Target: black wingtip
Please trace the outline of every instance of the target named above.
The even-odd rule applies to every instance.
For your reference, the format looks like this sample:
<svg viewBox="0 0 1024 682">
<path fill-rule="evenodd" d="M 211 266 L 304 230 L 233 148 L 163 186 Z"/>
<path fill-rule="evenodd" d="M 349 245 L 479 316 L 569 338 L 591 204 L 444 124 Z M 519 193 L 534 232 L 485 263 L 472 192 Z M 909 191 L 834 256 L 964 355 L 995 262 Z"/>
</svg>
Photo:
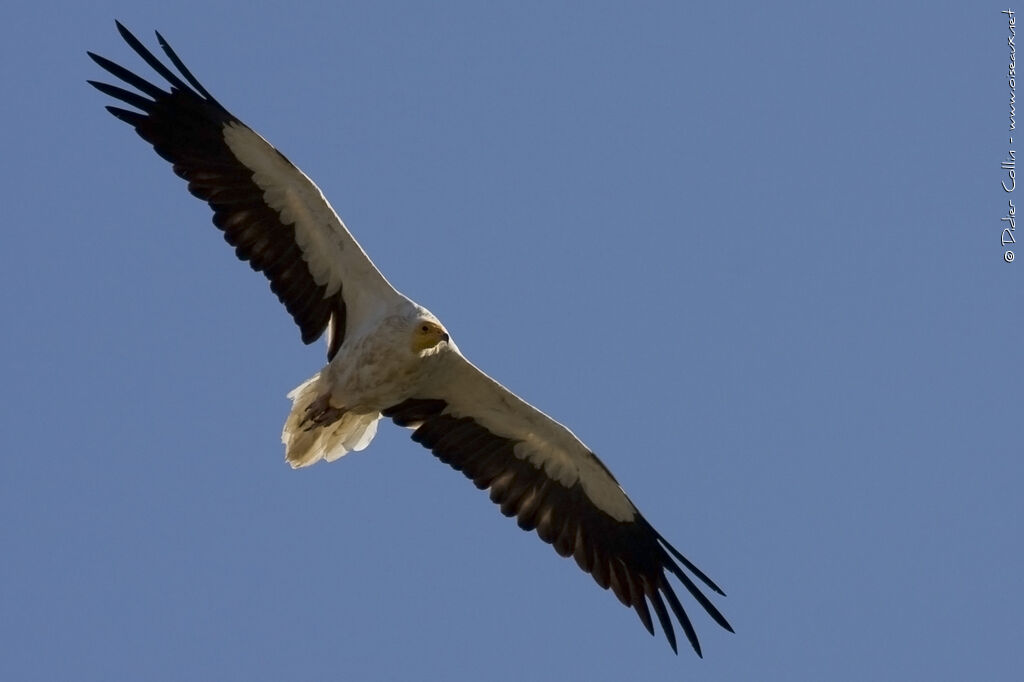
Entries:
<svg viewBox="0 0 1024 682">
<path fill-rule="evenodd" d="M 660 593 L 655 588 L 647 590 L 647 598 L 650 602 L 660 623 L 663 632 L 674 653 L 678 655 L 677 642 L 672 622 L 669 616 Z"/>
<path fill-rule="evenodd" d="M 117 19 L 115 19 L 115 25 L 119 33 L 126 41 L 130 43 L 134 41 L 137 42 L 136 38 L 129 29 Z"/>
<path fill-rule="evenodd" d="M 700 649 L 699 640 L 691 621 L 683 608 L 670 584 L 666 579 L 661 589 L 670 606 L 677 620 L 681 625 L 688 640 L 696 652 L 700 655 Z"/>
<path fill-rule="evenodd" d="M 710 589 L 722 596 L 727 596 L 725 592 L 711 579 L 692 562 L 684 556 L 670 543 L 659 533 L 651 527 L 651 529 L 656 535 L 661 544 L 679 561 Z"/>
<path fill-rule="evenodd" d="M 105 108 L 108 112 L 120 120 L 136 128 L 144 122 L 146 117 L 144 114 L 127 110 L 117 107 L 108 105 Z"/>
<path fill-rule="evenodd" d="M 702 650 L 699 641 L 695 641 L 691 640 L 690 643 L 693 650 L 699 658 L 703 658 Z"/>
<path fill-rule="evenodd" d="M 205 88 L 186 66 L 173 49 L 165 38 L 161 35 L 159 31 L 155 31 L 158 43 L 167 56 L 175 67 L 194 89 L 203 97 L 213 104 L 225 111 L 223 107 Z"/>
<path fill-rule="evenodd" d="M 641 596 L 636 602 L 635 600 L 634 609 L 645 628 L 652 636 L 655 636 L 655 631 L 649 610 L 645 599 Z"/>
</svg>

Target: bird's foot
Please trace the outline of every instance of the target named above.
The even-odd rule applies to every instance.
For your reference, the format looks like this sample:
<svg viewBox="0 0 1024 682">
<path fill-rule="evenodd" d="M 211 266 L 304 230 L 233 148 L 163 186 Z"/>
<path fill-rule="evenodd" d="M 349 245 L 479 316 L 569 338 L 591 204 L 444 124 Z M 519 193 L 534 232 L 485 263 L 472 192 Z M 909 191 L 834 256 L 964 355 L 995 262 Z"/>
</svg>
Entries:
<svg viewBox="0 0 1024 682">
<path fill-rule="evenodd" d="M 342 418 L 347 411 L 345 408 L 340 408 L 331 404 L 330 399 L 330 393 L 317 397 L 306 409 L 306 414 L 300 425 L 307 431 L 333 423 Z"/>
</svg>

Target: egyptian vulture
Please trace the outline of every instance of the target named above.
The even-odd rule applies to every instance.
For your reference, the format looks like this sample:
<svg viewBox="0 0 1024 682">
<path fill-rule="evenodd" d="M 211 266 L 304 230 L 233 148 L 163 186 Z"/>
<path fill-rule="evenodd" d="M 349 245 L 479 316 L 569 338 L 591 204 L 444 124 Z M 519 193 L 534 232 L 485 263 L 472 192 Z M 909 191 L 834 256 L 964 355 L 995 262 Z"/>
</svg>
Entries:
<svg viewBox="0 0 1024 682">
<path fill-rule="evenodd" d="M 106 106 L 109 112 L 135 129 L 188 185 L 189 192 L 211 205 L 214 221 L 239 258 L 264 275 L 309 344 L 327 332 L 327 366 L 288 395 L 294 404 L 282 430 L 286 459 L 295 469 L 367 448 L 382 416 L 412 430 L 412 439 L 429 449 L 436 457 L 467 476 L 525 530 L 534 530 L 563 557 L 571 557 L 604 589 L 610 588 L 623 604 L 634 609 L 647 630 L 653 635 L 652 610 L 674 652 L 677 648 L 671 610 L 697 655 L 702 654 L 696 633 L 667 576 L 671 572 L 714 621 L 732 633 L 730 624 L 698 587 L 697 580 L 724 597 L 722 590 L 660 535 L 634 506 L 606 467 L 571 431 L 510 392 L 466 360 L 438 318 L 394 289 L 366 255 L 315 184 L 275 148 L 224 108 L 199 82 L 158 32 L 155 36 L 176 74 L 118 22 L 116 27 L 129 46 L 170 85 L 169 92 L 104 57 L 87 53 L 99 66 L 135 90 L 89 80 L 101 92 L 131 107 Z"/>
</svg>

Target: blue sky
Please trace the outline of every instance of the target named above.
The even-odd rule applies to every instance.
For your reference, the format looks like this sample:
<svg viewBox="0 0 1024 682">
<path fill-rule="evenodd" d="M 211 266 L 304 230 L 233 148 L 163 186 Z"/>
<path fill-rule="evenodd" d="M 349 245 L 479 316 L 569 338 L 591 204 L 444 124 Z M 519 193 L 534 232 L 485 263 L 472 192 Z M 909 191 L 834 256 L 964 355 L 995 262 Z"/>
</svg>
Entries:
<svg viewBox="0 0 1024 682">
<path fill-rule="evenodd" d="M 999 165 L 1008 151 L 1007 20 L 994 3 L 683 7 L 683 3 L 555 5 L 548 3 L 351 3 L 243 5 L 186 1 L 69 3 L 8 7 L 1 55 L 6 257 L 1 271 L 5 457 L 0 457 L 0 678 L 13 680 L 348 679 L 849 679 L 1010 680 L 1024 668 L 1021 395 L 1024 261 L 1005 264 L 998 234 L 1008 205 Z M 484 494 L 388 424 L 367 451 L 296 473 L 285 465 L 279 438 L 289 390 L 321 367 L 323 345 L 307 346 L 262 279 L 237 261 L 210 222 L 209 212 L 131 130 L 102 111 L 106 99 L 84 83 L 103 74 L 84 54 L 90 49 L 148 74 L 114 30 L 116 17 L 150 44 L 158 28 L 216 97 L 314 177 L 370 256 L 398 288 L 436 312 L 474 363 L 571 428 L 601 456 L 652 523 L 728 592 L 718 603 L 737 630 L 731 636 L 690 605 L 706 658 L 672 651 L 574 565 L 500 515 Z"/>
</svg>

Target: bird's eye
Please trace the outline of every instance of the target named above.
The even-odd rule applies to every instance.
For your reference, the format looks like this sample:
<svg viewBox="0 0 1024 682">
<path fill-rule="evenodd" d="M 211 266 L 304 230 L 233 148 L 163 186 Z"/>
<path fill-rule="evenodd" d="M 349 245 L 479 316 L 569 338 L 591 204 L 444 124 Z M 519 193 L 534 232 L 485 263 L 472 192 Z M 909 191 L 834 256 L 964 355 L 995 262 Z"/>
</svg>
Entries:
<svg viewBox="0 0 1024 682">
<path fill-rule="evenodd" d="M 430 331 L 428 325 L 424 325 L 421 327 L 421 331 L 425 333 Z"/>
</svg>

